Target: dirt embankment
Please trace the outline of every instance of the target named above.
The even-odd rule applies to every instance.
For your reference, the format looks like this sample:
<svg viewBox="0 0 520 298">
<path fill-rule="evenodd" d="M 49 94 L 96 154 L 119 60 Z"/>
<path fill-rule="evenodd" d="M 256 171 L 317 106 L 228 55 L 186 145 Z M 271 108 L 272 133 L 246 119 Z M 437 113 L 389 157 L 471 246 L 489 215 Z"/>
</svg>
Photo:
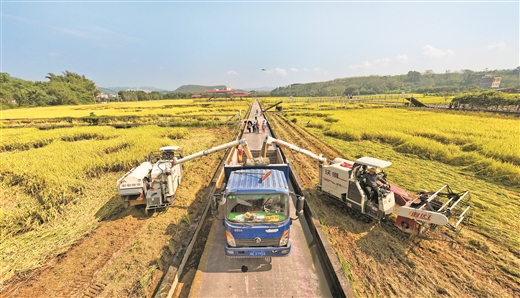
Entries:
<svg viewBox="0 0 520 298">
<path fill-rule="evenodd" d="M 355 292 L 361 297 L 486 297 L 520 297 L 519 276 L 507 268 L 518 268 L 519 259 L 504 246 L 486 239 L 471 227 L 467 227 L 459 237 L 453 239 L 440 232 L 427 235 L 435 239 L 412 238 L 394 226 L 395 216 L 391 216 L 387 221 L 378 223 L 359 216 L 338 205 L 319 191 L 314 189 L 318 180 L 318 161 L 290 150 L 285 150 L 307 191 L 306 199 L 317 214 L 340 260 Z M 317 154 L 321 153 L 328 158 L 341 157 L 345 156 L 303 129 L 281 117 L 273 114 L 270 118 L 271 125 L 276 132 L 278 138 Z M 474 243 L 486 243 L 476 248 Z"/>
</svg>

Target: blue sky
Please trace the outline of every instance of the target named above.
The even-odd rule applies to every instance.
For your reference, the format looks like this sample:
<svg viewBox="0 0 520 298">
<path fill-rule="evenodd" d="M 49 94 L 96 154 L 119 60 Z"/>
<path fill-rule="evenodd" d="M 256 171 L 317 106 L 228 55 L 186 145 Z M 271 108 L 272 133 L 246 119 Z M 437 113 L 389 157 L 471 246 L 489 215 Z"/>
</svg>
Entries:
<svg viewBox="0 0 520 298">
<path fill-rule="evenodd" d="M 235 88 L 252 88 L 285 86 L 294 83 L 318 82 L 354 76 L 407 74 L 410 70 L 422 72 L 432 69 L 435 73 L 454 72 L 463 69 L 477 70 L 512 69 L 520 65 L 519 37 L 520 7 L 519 1 L 318 1 L 31 1 L 9 1 L 1 0 L 1 71 L 25 80 L 44 81 L 47 73 L 60 74 L 66 70 L 83 75 L 101 87 L 127 86 L 131 87 L 148 86 L 171 90 L 187 84 L 208 85 L 225 85 Z"/>
</svg>

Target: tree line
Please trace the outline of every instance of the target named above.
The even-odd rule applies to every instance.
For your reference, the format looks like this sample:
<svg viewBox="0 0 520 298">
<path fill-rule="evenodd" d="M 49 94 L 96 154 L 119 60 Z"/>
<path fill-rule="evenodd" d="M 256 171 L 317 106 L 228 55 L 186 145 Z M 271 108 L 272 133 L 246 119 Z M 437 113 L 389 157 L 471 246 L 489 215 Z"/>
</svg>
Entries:
<svg viewBox="0 0 520 298">
<path fill-rule="evenodd" d="M 420 93 L 428 95 L 447 96 L 452 96 L 470 92 L 482 91 L 474 82 L 476 77 L 482 75 L 498 76 L 502 77 L 501 86 L 510 87 L 520 89 L 520 67 L 509 70 L 499 70 L 480 72 L 465 70 L 458 72 L 447 72 L 443 74 L 436 74 L 431 71 L 420 73 L 416 71 L 409 71 L 406 75 L 353 77 L 336 79 L 331 81 L 291 85 L 277 88 L 269 92 L 251 92 L 250 97 L 281 96 L 307 97 L 344 96 L 380 94 Z M 50 73 L 46 76 L 47 82 L 34 82 L 12 77 L 6 72 L 0 73 L 0 104 L 5 108 L 35 106 L 91 104 L 99 101 L 97 95 L 101 93 L 96 86 L 94 82 L 81 75 L 65 70 L 60 76 Z M 153 91 L 149 93 L 141 91 L 118 91 L 118 97 L 110 100 L 134 101 L 189 98 L 201 92 L 163 92 Z"/>
<path fill-rule="evenodd" d="M 520 94 L 507 94 L 502 92 L 498 92 L 493 90 L 487 90 L 482 92 L 473 92 L 460 95 L 456 96 L 452 99 L 451 104 L 458 106 L 481 108 L 489 108 L 494 107 L 498 109 L 498 107 L 509 106 L 517 106 L 517 111 L 520 110 Z"/>
<path fill-rule="evenodd" d="M 487 75 L 494 77 L 502 77 L 500 86 L 520 89 L 520 67 L 517 68 L 509 70 L 496 70 L 492 71 L 476 72 L 469 70 L 462 70 L 458 72 L 452 72 L 448 71 L 442 74 L 437 74 L 430 70 L 423 73 L 416 71 L 409 71 L 406 75 L 384 76 L 379 76 L 375 75 L 362 77 L 355 77 L 335 79 L 331 81 L 300 84 L 294 84 L 283 87 L 279 87 L 271 91 L 271 96 L 292 96 L 296 97 L 311 96 L 316 96 L 320 97 L 329 96 L 343 96 L 364 95 L 387 94 L 400 94 L 401 92 L 443 96 L 447 95 L 451 96 L 466 92 L 480 91 L 480 87 L 474 84 L 475 80 L 478 76 Z"/>
<path fill-rule="evenodd" d="M 0 90 L 0 102 L 3 107 L 40 106 L 55 105 L 74 105 L 92 103 L 95 101 L 96 95 L 100 93 L 94 82 L 88 79 L 83 75 L 80 75 L 73 72 L 66 71 L 59 75 L 49 73 L 45 78 L 49 80 L 48 82 L 34 82 L 12 77 L 7 73 L 4 72 L 0 73 L 0 82 L 2 86 Z"/>
</svg>

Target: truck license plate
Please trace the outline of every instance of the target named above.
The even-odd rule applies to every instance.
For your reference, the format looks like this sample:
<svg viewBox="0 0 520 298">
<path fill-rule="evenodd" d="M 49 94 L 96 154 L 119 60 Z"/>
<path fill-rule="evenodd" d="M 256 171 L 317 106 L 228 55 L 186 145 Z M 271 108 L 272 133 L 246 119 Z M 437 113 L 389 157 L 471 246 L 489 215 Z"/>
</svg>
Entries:
<svg viewBox="0 0 520 298">
<path fill-rule="evenodd" d="M 259 252 L 251 252 L 250 255 L 253 256 L 265 256 L 266 254 L 265 252 L 261 251 Z"/>
</svg>

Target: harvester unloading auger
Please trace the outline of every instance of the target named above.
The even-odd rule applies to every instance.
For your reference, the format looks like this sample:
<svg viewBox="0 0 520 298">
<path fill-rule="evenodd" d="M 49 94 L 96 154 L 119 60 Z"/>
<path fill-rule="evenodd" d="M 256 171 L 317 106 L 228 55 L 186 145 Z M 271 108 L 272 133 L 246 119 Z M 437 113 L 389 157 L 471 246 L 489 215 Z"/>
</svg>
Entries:
<svg viewBox="0 0 520 298">
<path fill-rule="evenodd" d="M 267 136 L 260 156 L 265 157 L 267 146 L 273 144 L 291 149 L 309 156 L 319 161 L 319 179 L 317 187 L 329 196 L 344 203 L 348 207 L 379 221 L 395 211 L 397 205 L 401 206 L 396 209 L 396 226 L 404 232 L 414 234 L 420 234 L 428 229 L 433 231 L 438 225 L 458 233 L 462 228 L 464 223 L 470 219 L 469 190 L 459 193 L 453 192 L 449 186 L 445 185 L 435 193 L 423 191 L 416 195 L 412 195 L 396 186 L 391 184 L 384 185 L 378 181 L 378 203 L 373 205 L 370 201 L 370 197 L 365 188 L 364 174 L 371 168 L 375 168 L 386 178 L 387 174 L 384 169 L 393 163 L 370 157 L 362 157 L 354 161 L 338 158 L 331 160 L 289 143 Z"/>
<path fill-rule="evenodd" d="M 140 205 L 146 205 L 145 210 L 164 208 L 170 206 L 175 200 L 174 196 L 182 178 L 182 163 L 200 157 L 222 150 L 238 146 L 242 146 L 248 158 L 252 159 L 251 153 L 248 148 L 246 140 L 237 140 L 224 144 L 183 157 L 182 151 L 179 150 L 179 146 L 168 146 L 160 148 L 160 152 L 153 152 L 149 154 L 146 161 L 129 171 L 117 181 L 117 189 L 125 207 Z"/>
</svg>

